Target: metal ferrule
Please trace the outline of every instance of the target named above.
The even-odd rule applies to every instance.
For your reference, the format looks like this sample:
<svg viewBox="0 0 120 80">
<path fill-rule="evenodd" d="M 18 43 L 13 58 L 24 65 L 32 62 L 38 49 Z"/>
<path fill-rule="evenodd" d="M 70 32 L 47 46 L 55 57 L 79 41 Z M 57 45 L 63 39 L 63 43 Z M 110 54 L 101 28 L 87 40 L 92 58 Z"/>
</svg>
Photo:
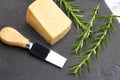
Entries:
<svg viewBox="0 0 120 80">
<path fill-rule="evenodd" d="M 26 48 L 30 50 L 32 48 L 33 44 L 32 42 L 28 42 L 26 45 Z"/>
</svg>

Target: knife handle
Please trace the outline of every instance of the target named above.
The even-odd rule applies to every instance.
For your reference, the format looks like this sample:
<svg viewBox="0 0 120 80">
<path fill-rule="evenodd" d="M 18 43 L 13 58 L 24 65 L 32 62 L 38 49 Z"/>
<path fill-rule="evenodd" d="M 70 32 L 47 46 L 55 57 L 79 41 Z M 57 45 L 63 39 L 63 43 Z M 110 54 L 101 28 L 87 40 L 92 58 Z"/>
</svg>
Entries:
<svg viewBox="0 0 120 80">
<path fill-rule="evenodd" d="M 2 29 L 0 33 L 1 41 L 8 45 L 12 46 L 16 46 L 24 48 L 26 48 L 26 46 L 29 41 L 29 39 L 28 39 L 21 34 L 15 29 L 10 27 L 6 27 Z"/>
</svg>

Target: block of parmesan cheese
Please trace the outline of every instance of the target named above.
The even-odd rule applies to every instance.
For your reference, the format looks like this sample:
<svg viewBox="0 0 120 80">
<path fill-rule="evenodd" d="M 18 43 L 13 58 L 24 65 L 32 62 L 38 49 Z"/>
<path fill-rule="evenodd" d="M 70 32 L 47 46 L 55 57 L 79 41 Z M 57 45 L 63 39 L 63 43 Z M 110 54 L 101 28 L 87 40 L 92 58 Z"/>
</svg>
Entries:
<svg viewBox="0 0 120 80">
<path fill-rule="evenodd" d="M 52 45 L 58 41 L 62 38 L 67 34 L 71 27 L 71 23 L 72 23 L 71 21 L 65 14 L 53 1 L 54 0 L 37 0 L 31 4 L 28 8 L 27 13 L 27 23 L 35 29 L 46 41 Z"/>
</svg>

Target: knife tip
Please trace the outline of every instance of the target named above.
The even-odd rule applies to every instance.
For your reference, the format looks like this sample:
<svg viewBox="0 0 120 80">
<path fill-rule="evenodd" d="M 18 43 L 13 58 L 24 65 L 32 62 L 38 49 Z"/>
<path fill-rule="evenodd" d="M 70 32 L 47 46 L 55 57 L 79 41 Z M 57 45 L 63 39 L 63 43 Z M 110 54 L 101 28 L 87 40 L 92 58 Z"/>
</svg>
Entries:
<svg viewBox="0 0 120 80">
<path fill-rule="evenodd" d="M 63 68 L 63 67 L 67 60 L 68 59 L 60 55 L 52 50 L 50 50 L 50 52 L 46 58 L 46 62 L 47 61 L 61 68 Z"/>
</svg>

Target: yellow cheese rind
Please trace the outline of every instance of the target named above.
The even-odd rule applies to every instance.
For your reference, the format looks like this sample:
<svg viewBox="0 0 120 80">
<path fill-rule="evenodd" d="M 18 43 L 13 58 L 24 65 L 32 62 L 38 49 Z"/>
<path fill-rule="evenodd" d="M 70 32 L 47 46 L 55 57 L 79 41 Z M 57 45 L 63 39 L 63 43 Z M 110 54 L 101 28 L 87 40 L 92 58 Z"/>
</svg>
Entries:
<svg viewBox="0 0 120 80">
<path fill-rule="evenodd" d="M 27 23 L 33 27 L 38 33 L 52 45 L 56 43 L 56 42 L 62 38 L 67 34 L 71 27 L 71 23 L 72 23 L 71 21 L 58 6 L 51 0 L 38 0 L 34 2 L 28 7 L 27 14 Z"/>
</svg>

